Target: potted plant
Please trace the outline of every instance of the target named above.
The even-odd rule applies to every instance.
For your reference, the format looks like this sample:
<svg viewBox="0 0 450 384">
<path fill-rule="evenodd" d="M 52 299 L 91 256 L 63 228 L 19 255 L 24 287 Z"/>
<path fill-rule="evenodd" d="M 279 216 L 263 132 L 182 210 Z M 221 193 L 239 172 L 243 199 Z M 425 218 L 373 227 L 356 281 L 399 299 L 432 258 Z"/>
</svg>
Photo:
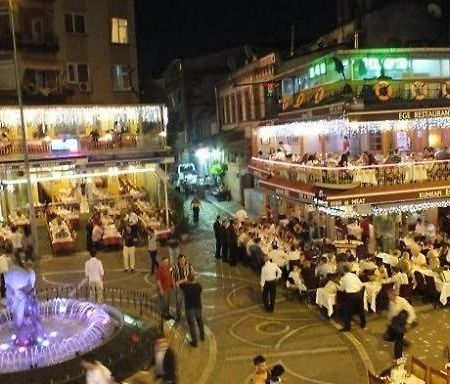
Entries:
<svg viewBox="0 0 450 384">
<path fill-rule="evenodd" d="M 190 230 L 189 221 L 185 213 L 183 196 L 179 192 L 172 188 L 169 191 L 169 201 L 171 206 L 172 220 L 176 231 L 179 235 L 182 240 L 187 240 L 188 236 Z"/>
</svg>

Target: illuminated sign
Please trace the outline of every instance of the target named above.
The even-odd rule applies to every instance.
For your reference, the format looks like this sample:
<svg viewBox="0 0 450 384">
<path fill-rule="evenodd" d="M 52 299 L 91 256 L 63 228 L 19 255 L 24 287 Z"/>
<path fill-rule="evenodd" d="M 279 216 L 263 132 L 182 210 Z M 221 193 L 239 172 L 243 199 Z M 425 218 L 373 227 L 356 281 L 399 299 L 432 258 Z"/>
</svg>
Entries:
<svg viewBox="0 0 450 384">
<path fill-rule="evenodd" d="M 51 150 L 54 151 L 60 151 L 77 152 L 78 150 L 78 140 L 76 139 L 65 139 L 67 140 L 61 139 L 52 139 L 50 143 L 51 143 Z"/>
</svg>

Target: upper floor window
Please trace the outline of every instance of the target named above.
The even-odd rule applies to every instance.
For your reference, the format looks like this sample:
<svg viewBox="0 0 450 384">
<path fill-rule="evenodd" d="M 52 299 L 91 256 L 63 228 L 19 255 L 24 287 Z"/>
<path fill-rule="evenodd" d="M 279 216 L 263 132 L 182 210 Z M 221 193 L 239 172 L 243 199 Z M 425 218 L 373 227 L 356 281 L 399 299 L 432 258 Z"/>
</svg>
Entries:
<svg viewBox="0 0 450 384">
<path fill-rule="evenodd" d="M 85 16 L 81 14 L 80 14 L 69 13 L 65 14 L 65 26 L 66 32 L 70 33 L 85 34 L 86 32 L 86 23 Z"/>
<path fill-rule="evenodd" d="M 112 18 L 111 23 L 111 42 L 117 44 L 128 44 L 129 41 L 128 36 L 128 24 L 127 19 L 117 18 Z"/>
<path fill-rule="evenodd" d="M 117 65 L 113 65 L 112 68 L 112 78 L 113 90 L 130 90 L 131 86 L 130 69 L 128 65 L 123 65 L 119 64 Z"/>
<path fill-rule="evenodd" d="M 74 63 L 70 63 L 67 65 L 68 81 L 70 83 L 88 83 L 90 80 L 90 75 L 89 66 L 86 64 Z"/>
</svg>

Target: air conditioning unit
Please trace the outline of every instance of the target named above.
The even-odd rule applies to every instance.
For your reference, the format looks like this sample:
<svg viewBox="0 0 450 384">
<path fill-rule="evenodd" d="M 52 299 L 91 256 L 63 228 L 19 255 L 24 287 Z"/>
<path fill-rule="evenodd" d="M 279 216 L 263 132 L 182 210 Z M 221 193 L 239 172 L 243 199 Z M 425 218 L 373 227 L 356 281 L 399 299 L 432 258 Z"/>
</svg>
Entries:
<svg viewBox="0 0 450 384">
<path fill-rule="evenodd" d="M 88 82 L 81 82 L 77 85 L 79 86 L 79 91 L 82 93 L 88 93 L 92 91 L 92 88 L 90 83 Z"/>
</svg>

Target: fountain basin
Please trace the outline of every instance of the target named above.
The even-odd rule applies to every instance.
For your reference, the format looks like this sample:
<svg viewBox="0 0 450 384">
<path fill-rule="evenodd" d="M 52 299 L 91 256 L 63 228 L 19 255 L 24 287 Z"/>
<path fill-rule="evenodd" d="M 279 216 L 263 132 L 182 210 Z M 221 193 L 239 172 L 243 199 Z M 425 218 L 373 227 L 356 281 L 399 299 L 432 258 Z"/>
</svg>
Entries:
<svg viewBox="0 0 450 384">
<path fill-rule="evenodd" d="M 95 349 L 111 340 L 119 332 L 123 325 L 123 315 L 115 309 L 106 305 L 70 299 L 63 299 L 57 298 L 39 303 L 41 317 L 44 329 L 44 334 L 34 345 L 26 346 L 16 346 L 16 337 L 10 311 L 5 310 L 0 313 L 0 370 L 1 374 L 18 372 L 61 364 L 62 362 L 74 359 L 76 354 L 84 354 Z"/>
</svg>

